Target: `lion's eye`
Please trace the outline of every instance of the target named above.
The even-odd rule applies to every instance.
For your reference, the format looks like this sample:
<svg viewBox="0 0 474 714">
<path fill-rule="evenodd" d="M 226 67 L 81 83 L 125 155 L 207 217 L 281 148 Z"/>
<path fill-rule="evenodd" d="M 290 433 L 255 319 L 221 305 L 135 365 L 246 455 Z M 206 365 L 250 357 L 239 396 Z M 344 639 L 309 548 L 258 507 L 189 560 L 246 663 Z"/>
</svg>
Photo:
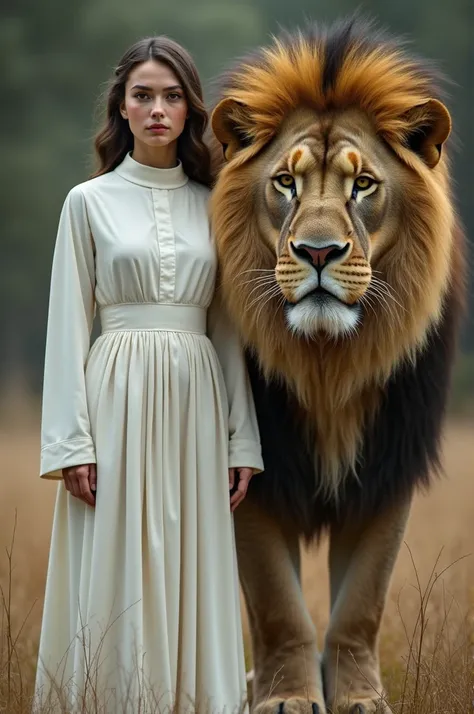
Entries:
<svg viewBox="0 0 474 714">
<path fill-rule="evenodd" d="M 354 182 L 354 187 L 353 187 L 355 191 L 363 191 L 368 189 L 372 187 L 376 183 L 374 179 L 369 176 L 361 175 Z"/>
<path fill-rule="evenodd" d="M 291 175 L 287 173 L 283 173 L 278 175 L 277 175 L 275 179 L 282 187 L 289 189 L 294 188 L 295 184 L 295 180 L 292 175 Z"/>
</svg>

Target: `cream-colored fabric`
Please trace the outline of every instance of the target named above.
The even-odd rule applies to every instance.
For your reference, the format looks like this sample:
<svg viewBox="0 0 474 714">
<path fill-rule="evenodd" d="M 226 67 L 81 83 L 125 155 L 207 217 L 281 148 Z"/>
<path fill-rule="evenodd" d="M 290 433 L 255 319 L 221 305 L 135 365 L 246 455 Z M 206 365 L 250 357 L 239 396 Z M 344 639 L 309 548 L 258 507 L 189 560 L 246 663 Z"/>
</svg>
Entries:
<svg viewBox="0 0 474 714">
<path fill-rule="evenodd" d="M 58 483 L 37 675 L 37 696 L 44 701 L 51 694 L 50 675 L 69 692 L 70 705 L 80 709 L 83 690 L 95 690 L 104 712 L 137 712 L 137 686 L 153 712 L 151 689 L 165 712 L 177 695 L 178 710 L 234 711 L 245 697 L 246 687 L 232 518 L 229 507 L 228 466 L 263 468 L 255 413 L 239 340 L 219 305 L 213 299 L 217 263 L 207 216 L 208 190 L 186 178 L 181 166 L 166 171 L 143 166 L 128 156 L 115 171 L 75 187 L 68 195 L 61 216 L 53 263 L 45 367 L 42 429 L 41 476 L 60 479 L 63 467 L 96 462 L 98 486 L 95 511 L 73 497 Z M 101 318 L 102 332 L 90 349 L 90 333 L 96 308 Z M 131 678 L 129 705 L 122 705 Z M 87 668 L 93 680 L 85 687 Z"/>
</svg>

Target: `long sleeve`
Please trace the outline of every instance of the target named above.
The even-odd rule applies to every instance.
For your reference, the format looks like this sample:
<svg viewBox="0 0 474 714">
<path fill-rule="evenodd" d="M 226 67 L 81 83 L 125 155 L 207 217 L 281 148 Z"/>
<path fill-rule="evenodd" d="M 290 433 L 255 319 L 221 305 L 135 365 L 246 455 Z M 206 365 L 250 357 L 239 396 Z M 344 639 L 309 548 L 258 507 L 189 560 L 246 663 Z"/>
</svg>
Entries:
<svg viewBox="0 0 474 714">
<path fill-rule="evenodd" d="M 229 467 L 252 467 L 256 473 L 263 470 L 260 439 L 252 392 L 245 363 L 243 351 L 240 340 L 217 294 L 208 310 L 208 335 L 216 351 L 223 373 L 229 405 Z"/>
<path fill-rule="evenodd" d="M 95 308 L 94 292 L 95 280 L 95 260 L 93 240 L 88 222 L 84 197 L 80 188 L 75 186 L 67 196 L 61 213 L 53 259 L 46 343 L 42 407 L 40 475 L 45 478 L 62 478 L 61 469 L 65 467 L 96 462 L 95 451 L 91 435 L 85 385 L 85 365 L 90 346 L 90 338 Z"/>
</svg>

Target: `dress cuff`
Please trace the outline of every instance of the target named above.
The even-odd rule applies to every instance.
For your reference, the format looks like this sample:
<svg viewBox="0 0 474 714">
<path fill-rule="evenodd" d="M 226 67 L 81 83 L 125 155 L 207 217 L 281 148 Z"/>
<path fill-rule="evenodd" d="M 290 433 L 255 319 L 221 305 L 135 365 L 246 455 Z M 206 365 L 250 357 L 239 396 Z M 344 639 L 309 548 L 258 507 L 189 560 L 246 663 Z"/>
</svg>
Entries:
<svg viewBox="0 0 474 714">
<path fill-rule="evenodd" d="M 47 479 L 62 479 L 62 468 L 87 464 L 96 463 L 96 457 L 94 445 L 91 438 L 79 437 L 81 438 L 70 439 L 46 445 L 41 449 L 40 470 L 40 477 Z"/>
<path fill-rule="evenodd" d="M 238 467 L 245 468 L 252 468 L 256 474 L 263 471 L 263 462 L 261 452 L 261 447 L 260 443 L 253 441 L 241 439 L 234 439 L 229 442 L 229 468 L 234 468 Z"/>
</svg>

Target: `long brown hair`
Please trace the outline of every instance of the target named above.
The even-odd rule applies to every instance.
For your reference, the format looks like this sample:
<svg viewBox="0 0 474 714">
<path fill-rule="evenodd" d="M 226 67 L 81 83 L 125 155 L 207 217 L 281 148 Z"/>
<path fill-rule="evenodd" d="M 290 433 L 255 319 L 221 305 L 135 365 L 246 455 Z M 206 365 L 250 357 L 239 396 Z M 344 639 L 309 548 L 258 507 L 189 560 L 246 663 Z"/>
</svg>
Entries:
<svg viewBox="0 0 474 714">
<path fill-rule="evenodd" d="M 120 108 L 125 96 L 125 86 L 131 71 L 138 65 L 151 59 L 168 65 L 182 83 L 188 105 L 189 116 L 182 133 L 178 139 L 178 156 L 188 177 L 210 187 L 212 180 L 210 154 L 203 137 L 208 121 L 208 116 L 204 105 L 201 82 L 194 61 L 188 52 L 176 42 L 165 36 L 142 39 L 128 49 L 120 61 L 110 82 L 107 94 L 105 124 L 95 137 L 95 148 L 100 167 L 93 173 L 92 178 L 110 172 L 116 168 L 133 148 L 133 135 L 129 127 L 128 121 L 121 116 Z"/>
</svg>

